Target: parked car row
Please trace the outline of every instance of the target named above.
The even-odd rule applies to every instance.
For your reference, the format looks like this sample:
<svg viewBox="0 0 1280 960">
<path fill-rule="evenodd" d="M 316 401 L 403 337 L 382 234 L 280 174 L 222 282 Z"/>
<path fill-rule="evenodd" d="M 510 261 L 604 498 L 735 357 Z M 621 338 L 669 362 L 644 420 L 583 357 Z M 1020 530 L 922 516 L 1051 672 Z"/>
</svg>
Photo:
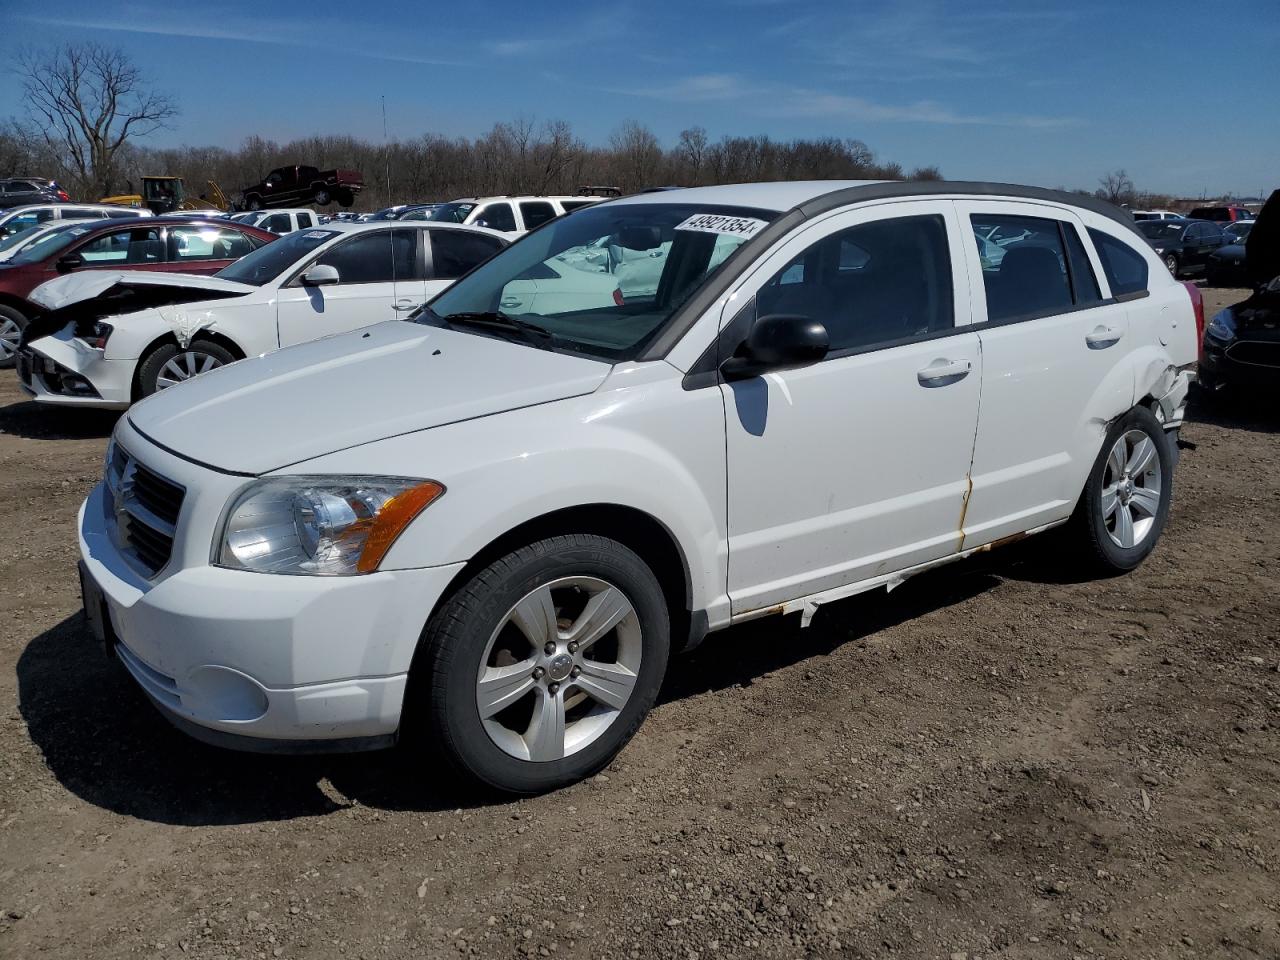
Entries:
<svg viewBox="0 0 1280 960">
<path fill-rule="evenodd" d="M 562 197 L 526 212 L 523 198 L 481 198 L 442 205 L 428 220 L 317 226 L 271 240 L 210 278 L 77 268 L 31 292 L 47 312 L 29 325 L 22 353 L 25 388 L 46 401 L 128 405 L 142 388 L 156 391 L 118 420 L 102 477 L 79 513 L 85 615 L 97 637 L 171 723 L 205 741 L 254 750 L 431 749 L 472 782 L 519 794 L 553 789 L 601 770 L 634 734 L 655 700 L 671 655 L 730 625 L 781 610 L 808 620 L 821 605 L 1051 527 L 1095 570 L 1132 570 L 1154 549 L 1168 516 L 1183 412 L 1204 316 L 1197 288 L 1176 281 L 1130 217 L 1097 200 L 1036 189 L 982 184 L 850 182 L 740 185 L 638 194 L 567 212 Z M 376 287 L 380 315 L 402 318 L 358 329 Z"/>
</svg>

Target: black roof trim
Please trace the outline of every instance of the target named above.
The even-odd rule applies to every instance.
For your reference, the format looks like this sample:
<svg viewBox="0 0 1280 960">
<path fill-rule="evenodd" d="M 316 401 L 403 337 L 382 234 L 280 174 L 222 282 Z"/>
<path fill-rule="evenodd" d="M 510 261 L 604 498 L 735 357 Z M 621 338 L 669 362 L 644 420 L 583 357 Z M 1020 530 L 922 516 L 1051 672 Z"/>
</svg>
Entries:
<svg viewBox="0 0 1280 960">
<path fill-rule="evenodd" d="M 1059 203 L 1088 210 L 1110 219 L 1134 232 L 1146 243 L 1137 230 L 1132 216 L 1118 206 L 1094 196 L 1023 185 L 989 182 L 943 181 L 890 181 L 840 189 L 811 199 L 796 207 L 807 219 L 841 206 L 884 199 L 944 196 L 956 194 L 976 196 L 1006 197 Z"/>
<path fill-rule="evenodd" d="M 942 181 L 889 181 L 836 189 L 808 200 L 784 212 L 727 258 L 714 279 L 705 285 L 680 307 L 662 332 L 637 359 L 642 361 L 663 359 L 696 321 L 780 238 L 807 220 L 840 207 L 886 199 L 905 199 L 955 195 L 959 198 L 991 196 L 1052 202 L 1085 209 L 1107 218 L 1131 232 L 1144 248 L 1149 245 L 1146 237 L 1139 232 L 1131 215 L 1118 206 L 1093 196 L 1022 185 L 988 182 Z"/>
</svg>

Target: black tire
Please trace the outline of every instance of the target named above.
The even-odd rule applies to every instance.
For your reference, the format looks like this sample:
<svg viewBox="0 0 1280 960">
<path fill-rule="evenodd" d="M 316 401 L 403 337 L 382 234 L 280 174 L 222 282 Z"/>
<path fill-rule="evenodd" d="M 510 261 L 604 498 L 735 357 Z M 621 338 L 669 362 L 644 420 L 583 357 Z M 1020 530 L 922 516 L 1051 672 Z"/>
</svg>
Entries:
<svg viewBox="0 0 1280 960">
<path fill-rule="evenodd" d="M 219 344 L 209 340 L 196 338 L 184 350 L 175 343 L 163 344 L 146 356 L 139 365 L 137 377 L 137 400 L 149 396 L 159 389 L 157 382 L 162 369 L 169 361 L 181 354 L 188 353 L 200 357 L 212 357 L 219 366 L 231 363 L 237 359 L 231 351 Z"/>
<path fill-rule="evenodd" d="M 340 190 L 336 195 L 338 203 L 344 207 L 350 207 L 354 202 L 354 194 L 349 190 Z"/>
<path fill-rule="evenodd" d="M 661 588 L 650 568 L 628 547 L 600 535 L 574 534 L 552 537 L 512 551 L 476 573 L 444 602 L 426 625 L 410 675 L 403 724 L 403 742 L 410 751 L 437 751 L 472 785 L 493 791 L 527 796 L 556 789 L 589 777 L 607 765 L 632 737 L 652 707 L 665 674 L 670 644 L 669 615 Z M 581 749 L 559 759 L 536 762 L 515 757 L 498 746 L 486 730 L 477 707 L 477 678 L 491 638 L 517 603 L 536 588 L 562 577 L 596 577 L 621 590 L 637 615 L 643 653 L 630 698 L 603 732 Z"/>
<path fill-rule="evenodd" d="M 1180 271 L 1180 264 L 1177 256 L 1171 253 L 1164 256 L 1163 261 L 1170 273 L 1176 280 Z"/>
<path fill-rule="evenodd" d="M 11 341 L 14 326 L 16 327 L 19 337 L 28 324 L 28 318 L 18 310 L 8 306 L 0 305 L 0 333 L 10 334 L 5 339 Z M 16 353 L 8 353 L 8 346 L 0 348 L 0 369 L 8 369 L 14 367 L 16 363 Z"/>
<path fill-rule="evenodd" d="M 261 198 L 255 195 L 246 198 L 245 209 L 249 211 L 257 211 L 263 209 L 263 204 Z"/>
<path fill-rule="evenodd" d="M 323 206 L 329 205 L 332 201 L 332 196 L 328 188 L 323 186 L 315 187 L 313 195 L 313 200 L 316 205 Z"/>
<path fill-rule="evenodd" d="M 1144 407 L 1135 407 L 1113 424 L 1107 434 L 1068 526 L 1068 533 L 1082 560 L 1092 571 L 1106 575 L 1124 573 L 1137 567 L 1154 549 L 1166 523 L 1172 498 L 1174 457 L 1170 442 L 1163 427 L 1151 411 Z M 1160 472 L 1159 503 L 1147 534 L 1132 547 L 1124 548 L 1112 538 L 1103 506 L 1103 485 L 1108 473 L 1108 458 L 1117 441 L 1131 431 L 1143 432 L 1152 440 Z"/>
</svg>

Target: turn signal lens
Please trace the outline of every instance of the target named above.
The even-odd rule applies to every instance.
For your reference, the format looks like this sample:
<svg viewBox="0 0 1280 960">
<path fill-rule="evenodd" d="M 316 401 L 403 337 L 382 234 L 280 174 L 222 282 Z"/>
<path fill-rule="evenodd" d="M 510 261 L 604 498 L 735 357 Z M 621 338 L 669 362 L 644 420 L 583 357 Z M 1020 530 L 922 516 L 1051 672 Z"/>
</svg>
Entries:
<svg viewBox="0 0 1280 960">
<path fill-rule="evenodd" d="M 394 496 L 383 504 L 364 543 L 357 565 L 358 572 L 367 573 L 376 570 L 387 552 L 401 533 L 417 515 L 444 492 L 443 485 L 429 481 Z"/>
</svg>

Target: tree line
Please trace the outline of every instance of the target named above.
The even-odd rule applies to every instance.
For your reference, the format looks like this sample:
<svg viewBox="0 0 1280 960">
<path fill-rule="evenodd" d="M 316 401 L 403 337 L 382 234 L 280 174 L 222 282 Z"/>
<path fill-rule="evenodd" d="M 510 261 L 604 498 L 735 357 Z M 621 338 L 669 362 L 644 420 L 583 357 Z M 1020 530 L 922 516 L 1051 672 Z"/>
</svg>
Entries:
<svg viewBox="0 0 1280 960">
<path fill-rule="evenodd" d="M 587 144 L 565 119 L 537 121 L 525 116 L 496 124 L 484 135 L 472 138 L 429 133 L 379 144 L 345 134 L 318 135 L 282 143 L 259 135 L 248 136 L 237 146 L 151 147 L 142 142 L 177 116 L 177 103 L 151 86 L 122 51 L 93 42 L 21 54 L 16 68 L 23 81 L 27 114 L 0 123 L 0 176 L 40 176 L 58 180 L 76 199 L 91 200 L 139 189 L 141 175 L 181 176 L 190 196 L 205 194 L 211 180 L 232 198 L 239 188 L 257 181 L 274 167 L 298 163 L 360 170 L 367 186 L 358 204 L 363 208 L 477 195 L 574 193 L 583 184 L 613 186 L 627 192 L 663 185 L 690 186 L 748 181 L 818 179 L 941 179 L 939 168 L 928 166 L 907 171 L 898 163 L 880 160 L 861 139 L 833 136 L 779 141 L 767 136 L 723 136 L 715 141 L 701 125 L 683 130 L 674 144 L 664 145 L 650 128 L 629 119 L 614 130 L 604 144 Z"/>
<path fill-rule="evenodd" d="M 40 175 L 57 179 L 78 199 L 93 200 L 139 187 L 140 175 L 183 176 L 190 196 L 206 193 L 208 180 L 216 182 L 231 197 L 237 189 L 258 180 L 273 167 L 298 163 L 360 170 L 367 186 L 357 203 L 361 208 L 493 194 L 572 194 L 585 184 L 615 186 L 626 192 L 662 185 L 690 186 L 762 180 L 942 178 L 936 166 L 905 171 L 900 164 L 879 160 L 865 143 L 857 139 L 829 137 L 780 141 L 767 136 L 725 136 L 713 141 L 701 126 L 683 130 L 676 143 L 666 148 L 649 128 L 629 120 L 613 132 L 606 145 L 590 145 L 575 135 L 567 120 L 535 122 L 519 118 L 498 124 L 479 138 L 449 137 L 434 132 L 380 144 L 349 135 L 320 135 L 282 142 L 256 135 L 245 138 L 238 147 L 194 146 L 159 148 L 128 142 L 117 151 L 109 170 L 82 171 L 54 150 L 32 126 L 13 120 L 0 130 L 0 175 Z"/>
</svg>

